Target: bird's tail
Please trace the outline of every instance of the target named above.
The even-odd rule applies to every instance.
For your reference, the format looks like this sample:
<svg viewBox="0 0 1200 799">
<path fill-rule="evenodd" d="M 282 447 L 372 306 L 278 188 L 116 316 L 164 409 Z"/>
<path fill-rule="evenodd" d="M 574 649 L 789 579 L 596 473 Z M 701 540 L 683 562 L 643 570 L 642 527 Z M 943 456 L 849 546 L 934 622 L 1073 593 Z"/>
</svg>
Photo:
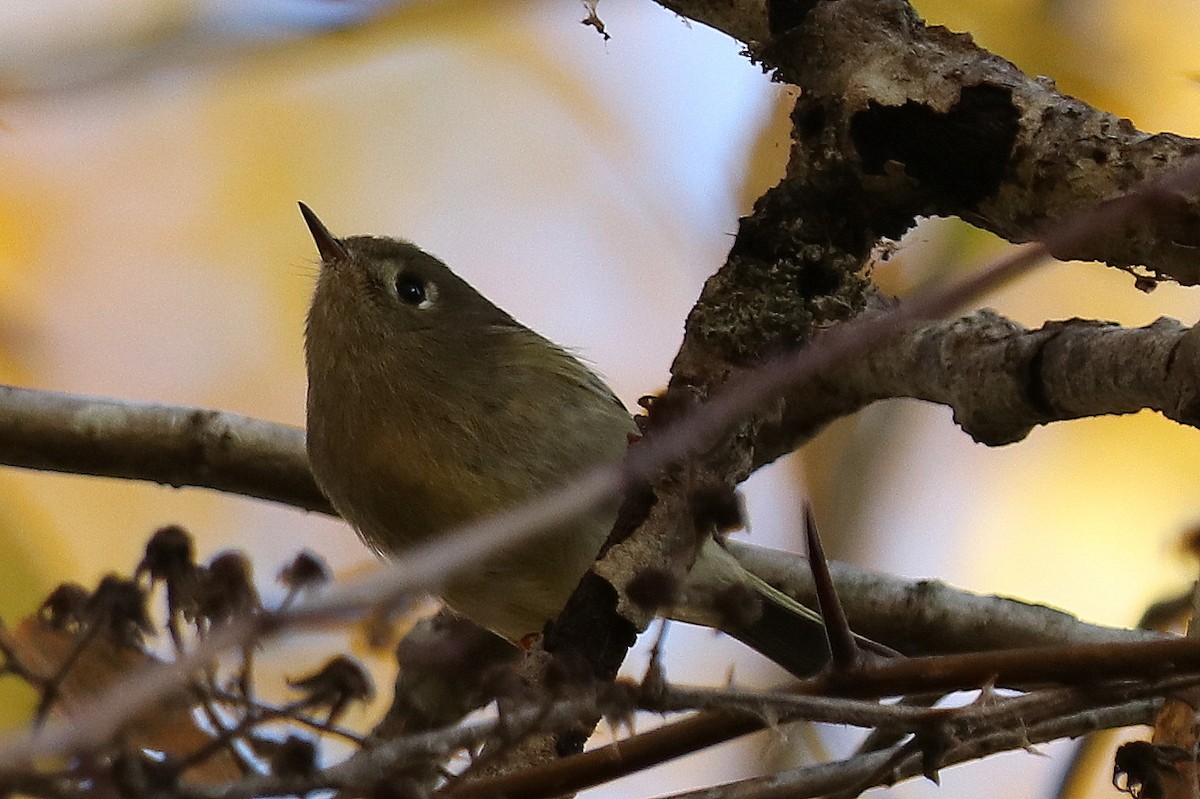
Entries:
<svg viewBox="0 0 1200 799">
<path fill-rule="evenodd" d="M 747 572 L 750 585 L 756 594 L 757 606 L 743 618 L 727 617 L 721 625 L 723 630 L 797 676 L 802 677 L 812 676 L 829 662 L 830 650 L 825 628 L 820 615 Z"/>
<path fill-rule="evenodd" d="M 716 541 L 710 539 L 702 549 L 684 587 L 685 603 L 670 614 L 675 618 L 714 626 L 741 641 L 799 677 L 809 677 L 821 670 L 830 660 L 830 651 L 826 630 L 820 615 L 748 571 Z M 895 655 L 893 651 L 869 639 L 855 635 L 856 640 L 862 649 L 884 655 Z"/>
</svg>

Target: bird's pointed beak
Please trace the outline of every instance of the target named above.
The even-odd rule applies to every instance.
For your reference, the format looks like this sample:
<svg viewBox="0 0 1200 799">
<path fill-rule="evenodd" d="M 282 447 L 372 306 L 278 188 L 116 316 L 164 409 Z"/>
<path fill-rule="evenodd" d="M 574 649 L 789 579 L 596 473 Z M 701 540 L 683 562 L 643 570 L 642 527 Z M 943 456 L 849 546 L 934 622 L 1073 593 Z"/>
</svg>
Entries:
<svg viewBox="0 0 1200 799">
<path fill-rule="evenodd" d="M 298 205 L 313 238 L 323 262 L 328 265 L 349 260 L 349 253 L 341 242 L 335 238 L 310 208 L 301 201 Z"/>
</svg>

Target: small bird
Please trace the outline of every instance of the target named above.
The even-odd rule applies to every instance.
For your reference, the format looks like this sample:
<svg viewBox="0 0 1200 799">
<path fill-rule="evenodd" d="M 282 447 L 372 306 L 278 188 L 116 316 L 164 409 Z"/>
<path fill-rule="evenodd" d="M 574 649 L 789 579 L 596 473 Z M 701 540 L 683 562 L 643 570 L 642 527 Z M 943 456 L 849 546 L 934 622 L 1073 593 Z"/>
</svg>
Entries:
<svg viewBox="0 0 1200 799">
<path fill-rule="evenodd" d="M 564 349 L 511 318 L 433 256 L 404 240 L 369 236 L 336 238 L 304 203 L 299 204 L 322 261 L 306 325 L 307 399 L 307 451 L 315 479 L 335 508 L 371 547 L 384 554 L 396 553 L 559 487 L 592 466 L 620 459 L 637 428 L 630 414 L 599 376 Z M 616 519 L 616 501 L 471 565 L 441 589 L 443 599 L 454 610 L 516 644 L 541 631 L 546 622 L 556 617 L 600 550 Z M 714 592 L 732 585 L 745 586 L 763 601 L 756 621 L 727 630 L 798 674 L 812 674 L 826 661 L 828 650 L 819 616 L 745 571 L 724 548 L 710 538 L 701 548 L 689 582 L 708 582 Z M 713 608 L 679 606 L 669 612 L 676 618 L 720 625 Z"/>
</svg>

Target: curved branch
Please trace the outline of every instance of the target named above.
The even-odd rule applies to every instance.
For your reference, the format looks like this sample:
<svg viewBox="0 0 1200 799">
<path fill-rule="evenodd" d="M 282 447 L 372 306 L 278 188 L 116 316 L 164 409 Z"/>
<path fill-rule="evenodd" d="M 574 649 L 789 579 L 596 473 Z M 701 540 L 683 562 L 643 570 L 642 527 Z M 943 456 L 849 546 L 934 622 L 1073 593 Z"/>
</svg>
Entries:
<svg viewBox="0 0 1200 799">
<path fill-rule="evenodd" d="M 1070 644 L 1086 645 L 1161 639 L 1163 634 L 1155 631 L 1111 628 L 1084 623 L 1064 611 L 1011 598 L 982 595 L 952 587 L 935 580 L 908 580 L 838 562 L 830 562 L 830 570 L 855 631 L 907 653 L 921 655 Z M 749 571 L 785 593 L 812 607 L 815 602 L 815 590 L 808 562 L 804 556 L 729 539 L 725 546 Z"/>
<path fill-rule="evenodd" d="M 936 323 L 908 335 L 899 343 L 851 363 L 837 378 L 867 394 L 927 399 L 953 408 L 955 420 L 978 442 L 994 446 L 1022 439 L 1033 427 L 1056 421 L 1152 409 L 1181 424 L 1200 426 L 1200 332 L 1165 317 L 1141 328 L 1129 329 L 1109 322 L 1075 319 L 1050 323 L 1031 331 L 986 309 L 961 319 Z"/>
<path fill-rule="evenodd" d="M 994 447 L 1020 441 L 1038 424 L 1152 409 L 1181 424 L 1200 428 L 1200 331 L 1164 317 L 1145 327 L 1130 329 L 1109 322 L 1079 319 L 1052 322 L 1032 331 L 987 309 L 960 318 L 935 322 L 906 334 L 860 358 L 850 359 L 802 392 L 791 392 L 780 416 L 759 429 L 756 453 L 759 462 L 769 462 L 835 419 L 855 412 L 878 400 L 899 397 L 922 399 L 951 407 L 956 422 L 978 442 Z"/>
<path fill-rule="evenodd" d="M 757 0 L 659 0 L 671 10 L 720 29 L 749 44 L 754 56 L 775 69 L 779 78 L 804 89 L 793 114 L 793 156 L 782 188 L 818 194 L 811 203 L 796 203 L 799 214 L 819 213 L 822 202 L 838 220 L 829 230 L 846 239 L 852 250 L 874 236 L 898 237 L 919 216 L 957 216 L 1014 242 L 1030 241 L 1074 211 L 1115 197 L 1137 184 L 1162 174 L 1179 160 L 1200 151 L 1200 140 L 1165 133 L 1152 135 L 1057 90 L 1051 80 L 1026 76 L 1013 64 L 977 46 L 969 36 L 924 24 L 905 0 L 831 0 L 815 3 Z M 1059 258 L 1102 261 L 1131 271 L 1141 265 L 1157 276 L 1189 285 L 1200 282 L 1200 203 L 1194 198 L 1167 198 L 1156 212 L 1055 252 Z"/>
<path fill-rule="evenodd" d="M 192 407 L 136 403 L 0 385 L 0 464 L 36 469 L 150 481 L 168 485 L 205 487 L 288 504 L 307 510 L 334 513 L 309 473 L 303 430 L 235 414 Z"/>
</svg>

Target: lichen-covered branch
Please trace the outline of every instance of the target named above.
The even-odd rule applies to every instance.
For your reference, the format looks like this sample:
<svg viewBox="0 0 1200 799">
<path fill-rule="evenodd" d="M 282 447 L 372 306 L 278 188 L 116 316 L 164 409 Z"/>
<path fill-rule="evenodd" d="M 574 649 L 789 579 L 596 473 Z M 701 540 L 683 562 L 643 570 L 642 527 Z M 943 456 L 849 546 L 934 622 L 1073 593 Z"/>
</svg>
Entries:
<svg viewBox="0 0 1200 799">
<path fill-rule="evenodd" d="M 881 237 L 899 237 L 920 215 L 956 215 L 1019 242 L 1055 229 L 1069 215 L 1108 200 L 1167 170 L 1197 149 L 1194 141 L 1171 135 L 1147 136 L 1126 123 L 1057 92 L 1048 81 L 1028 77 L 1008 62 L 975 46 L 971 38 L 924 25 L 903 0 L 829 0 L 825 3 L 680 1 L 667 4 L 676 12 L 716 25 L 740 38 L 782 78 L 803 88 L 793 114 L 792 152 L 785 178 L 761 198 L 741 225 L 725 266 L 710 278 L 688 319 L 686 338 L 673 366 L 673 385 L 704 396 L 737 368 L 806 343 L 816 329 L 849 319 L 870 309 L 874 292 L 859 271 Z M 1188 284 L 1200 280 L 1200 259 L 1195 258 L 1200 215 L 1191 193 L 1163 192 L 1144 213 L 1130 215 L 1088 236 L 1058 242 L 1052 250 L 1061 257 L 1096 258 L 1124 267 L 1138 265 Z M 793 447 L 816 428 L 790 438 Z"/>
<path fill-rule="evenodd" d="M 825 227 L 851 253 L 876 236 L 898 236 L 921 215 L 957 216 L 1015 242 L 1032 240 L 1070 213 L 1111 198 L 1167 170 L 1200 149 L 1198 140 L 1167 133 L 1153 135 L 1057 90 L 1051 80 L 1027 76 L 1010 62 L 977 46 L 969 36 L 924 24 L 905 0 L 750 1 L 671 0 L 662 4 L 685 16 L 714 26 L 743 41 L 780 79 L 803 88 L 794 112 L 793 156 L 779 193 L 816 193 L 806 201 L 795 199 L 796 223 L 823 205 L 832 223 Z M 1195 198 L 1178 198 L 1148 215 L 1057 253 L 1058 257 L 1102 261 L 1123 268 L 1144 267 L 1148 272 L 1190 285 L 1200 282 L 1200 205 Z"/>
<path fill-rule="evenodd" d="M 1055 256 L 1100 259 L 1127 269 L 1137 265 L 1185 283 L 1200 282 L 1200 270 L 1193 258 L 1200 218 L 1193 190 L 1149 190 L 1136 210 L 1120 198 L 1132 189 L 1153 183 L 1196 148 L 1193 141 L 1173 136 L 1152 137 L 1024 75 L 1010 63 L 975 46 L 969 38 L 926 26 L 904 0 L 770 0 L 760 3 L 673 0 L 664 4 L 679 13 L 720 26 L 747 42 L 753 56 L 802 90 L 792 115 L 792 146 L 786 175 L 741 222 L 725 265 L 709 279 L 689 316 L 667 395 L 652 406 L 647 429 L 651 440 L 681 414 L 716 399 L 744 370 L 810 344 L 818 332 L 838 328 L 879 308 L 879 296 L 861 269 L 881 238 L 897 238 L 924 215 L 955 215 L 1018 242 L 1044 238 Z M 624 586 L 640 564 L 664 562 L 697 534 L 689 496 L 696 488 L 730 490 L 755 468 L 804 442 L 826 421 L 885 395 L 924 396 L 952 404 L 974 436 L 995 443 L 1017 439 L 1033 424 L 1097 408 L 1080 390 L 1108 384 L 1107 398 L 1124 413 L 1137 390 L 1166 412 L 1189 418 L 1188 401 L 1162 401 L 1163 387 L 1125 386 L 1106 354 L 1091 375 L 1092 386 L 1040 376 L 1043 394 L 1026 397 L 1019 414 L 971 394 L 991 389 L 966 353 L 958 362 L 962 373 L 939 362 L 912 364 L 929 354 L 931 339 L 917 337 L 908 375 L 897 369 L 889 392 L 853 382 L 857 356 L 821 373 L 816 382 L 829 404 L 825 415 L 811 413 L 810 384 L 744 420 L 678 470 L 659 477 L 644 496 L 627 501 L 612 543 L 593 571 L 611 586 Z M 590 653 L 613 593 L 586 580 L 558 622 L 575 636 L 561 645 Z M 1095 208 L 1128 211 L 1064 235 L 1082 213 Z M 1053 351 L 1049 343 L 1023 362 L 1030 369 Z M 1009 382 L 1026 389 L 1031 383 L 1010 372 Z M 1012 390 L 995 399 L 1012 403 Z"/>
<path fill-rule="evenodd" d="M 794 114 L 797 147 L 810 156 L 792 160 L 787 180 L 810 186 L 815 182 L 852 178 L 862 191 L 863 226 L 883 235 L 896 235 L 911 225 L 913 215 L 955 215 L 1015 242 L 1031 240 L 1078 209 L 1105 201 L 1160 175 L 1200 150 L 1200 141 L 1171 134 L 1147 135 L 1128 122 L 1057 91 L 1051 81 L 1028 77 L 1009 62 L 978 47 L 968 36 L 924 25 L 907 4 L 894 0 L 837 0 L 815 4 L 811 14 L 767 49 L 780 59 L 780 75 L 805 89 Z M 1200 206 L 1195 197 L 1177 197 L 1154 211 L 1054 254 L 1061 258 L 1100 260 L 1119 267 L 1141 267 L 1188 285 L 1200 282 Z"/>
</svg>

